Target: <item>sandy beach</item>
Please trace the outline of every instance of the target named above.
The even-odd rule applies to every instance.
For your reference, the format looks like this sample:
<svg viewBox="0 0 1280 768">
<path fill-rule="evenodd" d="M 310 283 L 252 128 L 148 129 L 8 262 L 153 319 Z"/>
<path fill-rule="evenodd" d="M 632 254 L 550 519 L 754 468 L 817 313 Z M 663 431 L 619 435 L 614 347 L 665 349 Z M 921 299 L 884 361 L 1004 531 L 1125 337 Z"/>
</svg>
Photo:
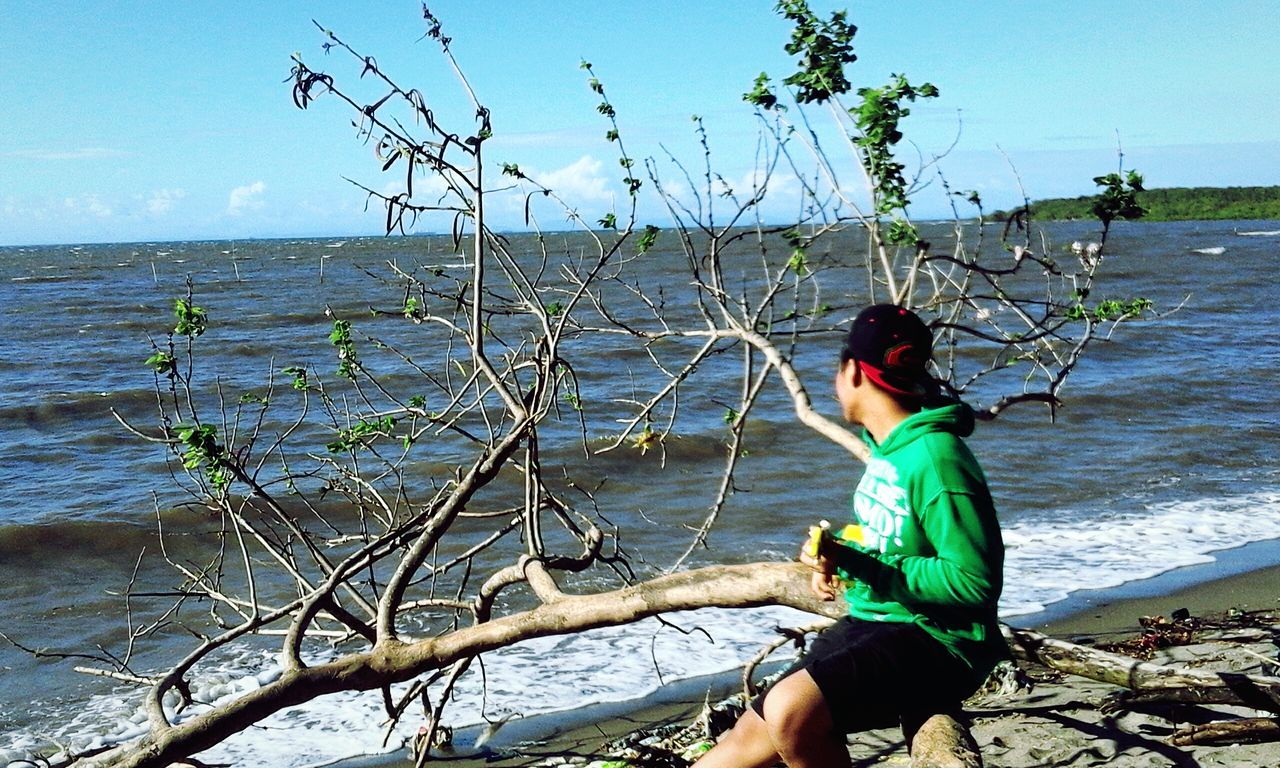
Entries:
<svg viewBox="0 0 1280 768">
<path fill-rule="evenodd" d="M 1280 765 L 1280 743 L 1177 747 L 1168 738 L 1182 725 L 1215 719 L 1267 714 L 1241 707 L 1189 705 L 1107 709 L 1119 687 L 1024 665 L 1036 685 L 1012 695 L 977 696 L 965 705 L 986 766 L 994 768 L 1083 768 L 1088 765 L 1121 768 L 1231 766 L 1239 768 Z M 697 717 L 709 692 L 712 699 L 734 691 L 738 682 L 733 674 L 687 682 L 661 692 L 659 701 L 623 703 L 511 723 L 496 733 L 483 754 L 433 757 L 431 764 L 460 768 L 477 766 L 632 765 L 654 764 L 640 761 L 618 762 L 614 740 L 628 733 L 667 724 L 688 724 Z M 1175 589 L 1161 586 L 1181 580 L 1176 572 L 1153 584 L 1139 585 L 1140 596 L 1124 596 L 1125 590 L 1078 598 L 1075 613 L 1044 622 L 1010 622 L 1017 626 L 1087 645 L 1103 645 L 1137 637 L 1141 634 L 1140 616 L 1169 616 L 1183 608 L 1195 618 L 1239 612 L 1280 612 L 1280 566 L 1230 575 Z M 1265 628 L 1202 631 L 1188 644 L 1160 649 L 1150 656 L 1151 662 L 1203 670 L 1240 672 L 1256 675 L 1276 675 L 1280 670 L 1273 630 Z M 849 739 L 854 766 L 910 766 L 910 760 L 900 732 L 895 729 L 856 734 Z M 386 756 L 344 764 L 398 768 L 413 764 L 403 757 Z M 463 745 L 475 741 L 475 732 L 459 732 L 455 740 Z"/>
</svg>

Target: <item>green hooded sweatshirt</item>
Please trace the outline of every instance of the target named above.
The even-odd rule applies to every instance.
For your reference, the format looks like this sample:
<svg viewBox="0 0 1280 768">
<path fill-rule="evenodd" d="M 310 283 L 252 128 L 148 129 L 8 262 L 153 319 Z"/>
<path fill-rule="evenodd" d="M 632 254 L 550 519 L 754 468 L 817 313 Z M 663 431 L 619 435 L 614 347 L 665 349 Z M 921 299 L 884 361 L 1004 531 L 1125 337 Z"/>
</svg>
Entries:
<svg viewBox="0 0 1280 768">
<path fill-rule="evenodd" d="M 920 411 L 901 422 L 879 446 L 864 432 L 873 453 L 853 498 L 853 521 L 860 527 L 858 543 L 848 542 L 832 557 L 841 575 L 852 582 L 846 592 L 850 616 L 861 620 L 916 623 L 971 667 L 976 682 L 981 682 L 998 661 L 1010 655 L 997 623 L 997 604 L 1001 593 L 1004 548 L 995 510 L 982 469 L 961 438 L 973 433 L 974 414 L 965 404 L 957 403 Z"/>
</svg>

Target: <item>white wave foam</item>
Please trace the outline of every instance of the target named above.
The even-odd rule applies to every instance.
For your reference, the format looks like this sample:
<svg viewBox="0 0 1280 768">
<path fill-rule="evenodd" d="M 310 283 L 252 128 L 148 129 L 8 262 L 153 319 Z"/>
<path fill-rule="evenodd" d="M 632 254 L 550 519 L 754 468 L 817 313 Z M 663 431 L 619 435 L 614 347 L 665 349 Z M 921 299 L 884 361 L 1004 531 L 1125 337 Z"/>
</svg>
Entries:
<svg viewBox="0 0 1280 768">
<path fill-rule="evenodd" d="M 1006 546 L 1005 591 L 1000 613 L 1007 616 L 1036 612 L 1078 590 L 1111 588 L 1183 567 L 1213 561 L 1210 553 L 1258 541 L 1280 538 L 1280 492 L 1270 490 L 1241 495 L 1164 503 L 1122 514 L 1065 510 L 1046 521 L 1015 523 L 1004 528 Z"/>
<path fill-rule="evenodd" d="M 1196 248 L 1190 249 L 1192 253 L 1195 253 L 1207 255 L 1221 255 L 1225 253 L 1226 248 L 1221 246 L 1213 247 Z"/>
<path fill-rule="evenodd" d="M 668 615 L 665 625 L 654 618 L 630 626 L 605 628 L 571 636 L 538 638 L 485 656 L 459 684 L 447 713 L 455 729 L 507 716 L 521 717 L 574 709 L 589 704 L 632 700 L 654 692 L 661 684 L 737 667 L 775 637 L 772 627 L 807 623 L 806 614 L 783 608 L 765 608 L 746 611 L 707 610 Z M 271 765 L 286 768 L 326 764 L 341 758 L 394 752 L 405 748 L 423 719 L 409 715 L 383 744 L 386 716 L 379 692 L 338 694 L 282 711 L 200 756 L 214 763 Z M 135 690 L 119 689 L 114 694 L 95 696 L 50 735 L 77 752 L 136 739 L 145 733 L 147 720 Z M 204 703 L 176 714 L 173 700 L 166 701 L 168 715 L 178 723 L 265 685 L 280 675 L 272 655 L 255 651 L 241 655 L 218 670 L 197 676 L 192 685 L 193 698 Z M 30 733 L 10 733 L 0 745 L 0 757 L 8 761 L 30 756 L 45 740 Z M 307 660 L 317 664 L 333 657 L 327 653 Z M 395 686 L 394 695 L 402 695 L 408 686 Z"/>
<path fill-rule="evenodd" d="M 535 639 L 486 655 L 459 684 L 447 716 L 456 729 L 494 719 L 575 709 L 589 704 L 637 699 L 655 691 L 661 684 L 736 668 L 777 637 L 772 628 L 809 623 L 811 616 L 785 608 L 737 610 L 708 609 L 665 617 L 684 632 L 653 619 L 569 636 Z M 1059 510 L 1041 520 L 1011 523 L 1004 530 L 1007 552 L 1002 616 L 1034 612 L 1076 590 L 1107 588 L 1209 560 L 1211 552 L 1280 536 L 1280 491 L 1270 491 L 1153 505 L 1119 515 L 1105 510 Z M 323 764 L 345 757 L 400 751 L 422 723 L 420 717 L 408 716 L 383 745 L 386 718 L 379 693 L 339 694 L 283 711 L 200 756 L 206 761 L 298 768 Z M 139 737 L 147 724 L 134 692 L 125 689 L 90 700 L 51 736 L 80 749 Z M 271 654 L 248 651 L 219 670 L 200 676 L 193 684 L 195 698 L 217 705 L 271 682 L 280 673 Z M 0 758 L 14 760 L 38 747 L 34 734 L 15 732 L 0 743 Z M 177 716 L 185 719 L 205 710 L 199 706 Z M 103 733 L 103 723 L 115 723 Z"/>
<path fill-rule="evenodd" d="M 1235 234 L 1242 236 L 1280 236 L 1280 230 L 1258 230 L 1256 231 L 1244 231 L 1238 232 Z"/>
</svg>

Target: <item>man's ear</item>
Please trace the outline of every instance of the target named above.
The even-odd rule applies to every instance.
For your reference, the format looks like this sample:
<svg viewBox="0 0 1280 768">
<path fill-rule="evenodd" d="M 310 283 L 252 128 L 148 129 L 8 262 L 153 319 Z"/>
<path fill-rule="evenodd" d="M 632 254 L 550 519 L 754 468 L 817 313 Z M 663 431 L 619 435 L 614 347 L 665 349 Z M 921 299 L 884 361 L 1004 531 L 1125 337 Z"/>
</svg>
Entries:
<svg viewBox="0 0 1280 768">
<path fill-rule="evenodd" d="M 846 368 L 841 375 L 846 375 L 851 377 L 850 382 L 853 386 L 860 386 L 863 378 L 863 374 L 859 365 L 855 359 L 849 359 L 846 364 Z"/>
</svg>

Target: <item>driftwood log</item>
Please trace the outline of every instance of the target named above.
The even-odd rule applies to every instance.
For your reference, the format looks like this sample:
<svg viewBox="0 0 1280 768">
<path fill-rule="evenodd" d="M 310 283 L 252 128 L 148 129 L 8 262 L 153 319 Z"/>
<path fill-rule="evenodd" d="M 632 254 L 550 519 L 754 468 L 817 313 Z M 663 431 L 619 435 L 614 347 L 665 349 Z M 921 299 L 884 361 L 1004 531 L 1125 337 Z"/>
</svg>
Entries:
<svg viewBox="0 0 1280 768">
<path fill-rule="evenodd" d="M 903 729 L 911 758 L 911 768 L 982 768 L 983 763 L 978 745 L 973 737 L 963 716 L 958 713 L 938 713 L 919 724 L 904 722 Z"/>
<path fill-rule="evenodd" d="M 1180 729 L 1170 738 L 1170 742 L 1177 746 L 1207 745 L 1275 741 L 1280 740 L 1280 718 L 1243 718 L 1236 721 L 1216 722 L 1190 726 Z"/>
<path fill-rule="evenodd" d="M 1119 700 L 1125 704 L 1170 703 L 1239 705 L 1280 714 L 1280 678 L 1224 672 L 1208 672 L 1156 664 L 1052 638 L 1032 631 L 1005 627 L 1005 634 L 1017 659 L 1035 662 L 1059 671 L 1119 686 L 1130 691 Z"/>
<path fill-rule="evenodd" d="M 1057 671 L 1115 685 L 1128 691 L 1116 700 L 1122 704 L 1176 703 L 1238 705 L 1280 714 L 1280 678 L 1225 672 L 1211 672 L 1161 665 L 1057 639 L 1032 631 L 1003 626 L 1004 634 L 1017 660 L 1037 663 Z M 904 737 L 909 745 L 913 768 L 979 768 L 983 765 L 979 749 L 961 712 L 937 714 L 920 724 L 904 723 Z M 1280 740 L 1280 717 L 1259 717 L 1191 726 L 1178 731 L 1169 741 L 1177 746 Z"/>
</svg>

